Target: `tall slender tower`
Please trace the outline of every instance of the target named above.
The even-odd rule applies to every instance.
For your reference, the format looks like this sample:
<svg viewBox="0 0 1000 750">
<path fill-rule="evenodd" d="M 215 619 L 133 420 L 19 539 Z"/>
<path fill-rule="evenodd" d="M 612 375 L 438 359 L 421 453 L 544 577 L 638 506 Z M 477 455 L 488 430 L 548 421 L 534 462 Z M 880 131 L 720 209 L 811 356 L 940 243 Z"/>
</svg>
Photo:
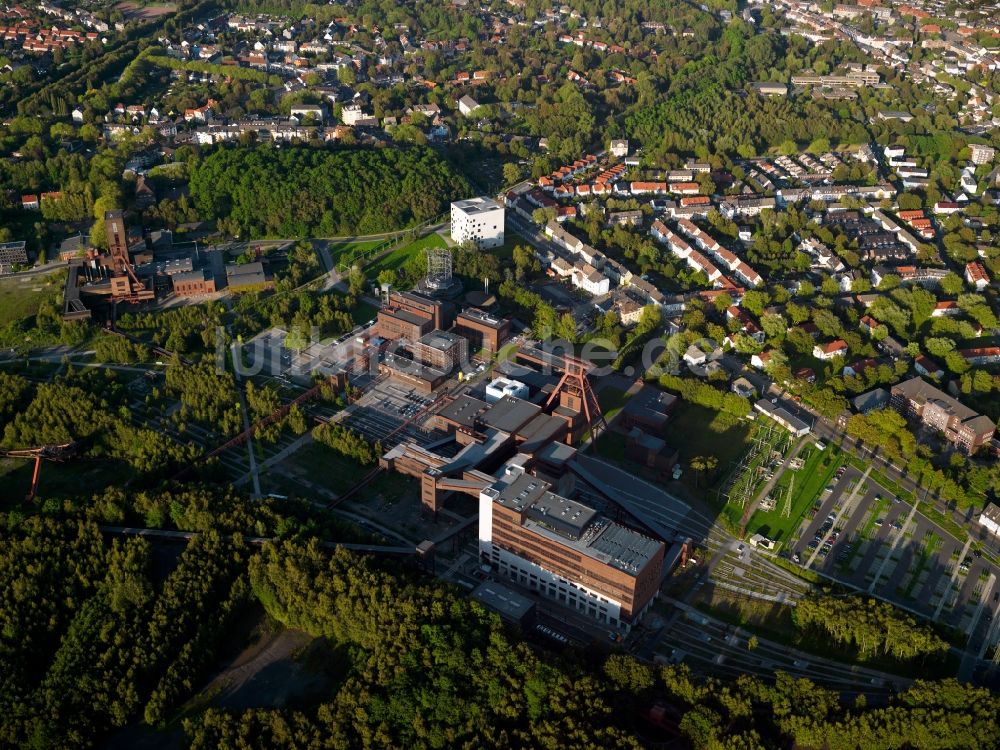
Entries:
<svg viewBox="0 0 1000 750">
<path fill-rule="evenodd" d="M 105 211 L 105 224 L 108 247 L 115 273 L 120 274 L 125 274 L 129 263 L 127 234 L 122 210 Z"/>
</svg>

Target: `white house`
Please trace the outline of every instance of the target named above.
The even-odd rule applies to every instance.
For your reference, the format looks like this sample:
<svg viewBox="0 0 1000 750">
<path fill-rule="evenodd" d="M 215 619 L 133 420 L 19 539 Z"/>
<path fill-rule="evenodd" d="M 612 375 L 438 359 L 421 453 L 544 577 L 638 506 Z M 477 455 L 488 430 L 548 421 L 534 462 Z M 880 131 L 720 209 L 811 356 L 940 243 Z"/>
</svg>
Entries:
<svg viewBox="0 0 1000 750">
<path fill-rule="evenodd" d="M 458 101 L 458 106 L 460 114 L 464 116 L 468 117 L 481 105 L 469 95 L 463 95 Z"/>
<path fill-rule="evenodd" d="M 610 148 L 609 150 L 612 156 L 619 158 L 623 158 L 628 156 L 629 148 L 629 140 L 618 139 L 610 141 Z"/>
<path fill-rule="evenodd" d="M 970 144 L 970 157 L 973 164 L 978 165 L 991 163 L 995 156 L 995 149 L 989 146 L 978 144 Z"/>
<path fill-rule="evenodd" d="M 848 351 L 848 346 L 846 342 L 840 339 L 822 345 L 818 344 L 813 348 L 813 356 L 818 359 L 826 361 L 838 356 L 846 355 Z"/>
<path fill-rule="evenodd" d="M 493 199 L 486 197 L 478 197 L 451 203 L 451 235 L 453 240 L 458 243 L 472 242 L 482 249 L 498 247 L 504 245 L 505 209 Z"/>
<path fill-rule="evenodd" d="M 707 354 L 692 344 L 688 348 L 683 356 L 683 360 L 690 366 L 697 366 L 704 365 L 707 360 Z"/>
<path fill-rule="evenodd" d="M 80 124 L 84 122 L 84 112 L 78 107 L 72 111 L 71 116 L 74 123 Z"/>
<path fill-rule="evenodd" d="M 965 271 L 965 280 L 979 291 L 983 290 L 990 284 L 990 279 L 983 265 L 976 260 L 967 264 Z"/>
</svg>

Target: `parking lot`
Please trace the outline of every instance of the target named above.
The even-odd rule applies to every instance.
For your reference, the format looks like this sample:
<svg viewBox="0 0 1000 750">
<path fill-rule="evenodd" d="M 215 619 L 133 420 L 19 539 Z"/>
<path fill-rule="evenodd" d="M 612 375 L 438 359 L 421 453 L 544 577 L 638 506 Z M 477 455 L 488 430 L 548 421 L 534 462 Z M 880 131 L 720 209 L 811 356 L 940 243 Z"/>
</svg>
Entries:
<svg viewBox="0 0 1000 750">
<path fill-rule="evenodd" d="M 840 468 L 807 515 L 791 548 L 793 561 L 865 592 L 877 595 L 914 612 L 973 635 L 988 626 L 998 605 L 990 564 L 970 550 L 969 540 L 960 540 L 935 525 L 912 506 L 881 487 L 865 472 L 846 466 Z"/>
</svg>

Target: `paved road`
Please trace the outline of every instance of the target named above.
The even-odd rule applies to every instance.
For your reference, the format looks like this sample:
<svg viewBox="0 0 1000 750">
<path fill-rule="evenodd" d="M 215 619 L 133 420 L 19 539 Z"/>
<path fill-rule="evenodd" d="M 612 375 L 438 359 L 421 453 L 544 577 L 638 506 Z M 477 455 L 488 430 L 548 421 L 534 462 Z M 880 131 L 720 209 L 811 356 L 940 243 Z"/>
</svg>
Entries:
<svg viewBox="0 0 1000 750">
<path fill-rule="evenodd" d="M 49 274 L 67 267 L 66 262 L 60 261 L 54 261 L 41 266 L 37 266 L 27 270 L 8 274 L 0 274 L 0 280 L 12 279 L 13 280 L 29 278 L 35 276 Z"/>
</svg>

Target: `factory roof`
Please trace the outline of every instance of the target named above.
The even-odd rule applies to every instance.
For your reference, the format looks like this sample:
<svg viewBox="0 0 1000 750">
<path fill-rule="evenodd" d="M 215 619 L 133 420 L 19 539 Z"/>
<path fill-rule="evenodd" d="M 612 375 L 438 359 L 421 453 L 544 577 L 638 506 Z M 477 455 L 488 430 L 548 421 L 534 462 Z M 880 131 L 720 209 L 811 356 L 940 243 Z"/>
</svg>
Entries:
<svg viewBox="0 0 1000 750">
<path fill-rule="evenodd" d="M 426 334 L 419 339 L 419 343 L 441 351 L 448 351 L 459 341 L 463 339 L 455 334 L 439 330 L 435 330 Z"/>
<path fill-rule="evenodd" d="M 501 327 L 504 321 L 500 318 L 489 314 L 484 311 L 477 308 L 467 308 L 460 313 L 457 318 L 466 319 L 485 326 L 493 328 L 497 328 Z"/>
<path fill-rule="evenodd" d="M 473 427 L 477 416 L 489 406 L 486 402 L 465 394 L 463 394 L 437 412 L 438 416 L 462 426 Z"/>
<path fill-rule="evenodd" d="M 514 433 L 541 411 L 541 407 L 516 397 L 509 396 L 499 400 L 490 406 L 482 416 L 482 421 L 489 427 L 509 433 Z"/>
<path fill-rule="evenodd" d="M 556 436 L 565 428 L 566 422 L 562 419 L 541 413 L 533 418 L 518 431 L 518 437 L 525 440 L 519 449 L 523 452 L 533 454 L 544 447 L 556 441 Z"/>
</svg>

